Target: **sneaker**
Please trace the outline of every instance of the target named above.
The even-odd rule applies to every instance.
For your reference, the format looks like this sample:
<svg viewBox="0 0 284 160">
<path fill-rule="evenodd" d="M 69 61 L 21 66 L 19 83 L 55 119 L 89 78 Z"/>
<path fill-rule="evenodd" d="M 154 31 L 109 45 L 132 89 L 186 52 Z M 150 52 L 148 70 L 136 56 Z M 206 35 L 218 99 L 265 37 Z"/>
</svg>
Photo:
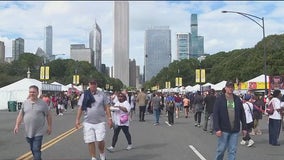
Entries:
<svg viewBox="0 0 284 160">
<path fill-rule="evenodd" d="M 114 147 L 112 146 L 108 147 L 106 149 L 111 152 L 115 151 L 114 150 Z"/>
<path fill-rule="evenodd" d="M 132 148 L 132 145 L 128 145 L 126 149 L 129 150 L 133 149 Z"/>
<path fill-rule="evenodd" d="M 94 157 L 92 157 L 91 160 L 98 160 Z"/>
<path fill-rule="evenodd" d="M 105 153 L 100 153 L 100 160 L 105 160 Z"/>
<path fill-rule="evenodd" d="M 246 141 L 244 140 L 243 140 L 239 143 L 242 145 L 246 145 Z"/>
<path fill-rule="evenodd" d="M 155 126 L 159 125 L 159 123 L 154 123 Z"/>
<path fill-rule="evenodd" d="M 197 127 L 201 127 L 200 123 L 199 125 L 198 123 Z"/>
<path fill-rule="evenodd" d="M 254 143 L 254 142 L 251 138 L 248 142 L 248 145 L 246 146 L 251 147 Z"/>
</svg>

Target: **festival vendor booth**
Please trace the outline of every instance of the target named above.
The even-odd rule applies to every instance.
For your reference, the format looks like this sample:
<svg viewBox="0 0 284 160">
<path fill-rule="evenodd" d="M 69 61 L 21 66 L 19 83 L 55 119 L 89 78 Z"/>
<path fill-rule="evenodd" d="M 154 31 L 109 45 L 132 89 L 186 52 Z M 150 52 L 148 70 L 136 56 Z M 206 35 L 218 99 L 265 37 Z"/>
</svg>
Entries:
<svg viewBox="0 0 284 160">
<path fill-rule="evenodd" d="M 263 74 L 261 75 L 256 77 L 243 83 L 239 83 L 239 85 L 236 85 L 235 90 L 240 92 L 240 93 L 244 94 L 249 91 L 254 93 L 256 94 L 260 94 L 264 95 L 265 91 L 265 75 Z M 269 85 L 270 83 L 269 76 L 266 76 L 267 83 L 267 87 L 268 91 L 270 89 L 270 85 Z"/>
<path fill-rule="evenodd" d="M 27 78 L 25 78 L 23 79 L 8 85 L 1 88 L 0 89 L 0 110 L 6 110 L 8 104 L 8 110 L 11 111 L 15 111 L 21 107 L 21 103 L 27 99 L 29 92 L 29 86 L 34 85 L 38 86 L 39 88 L 39 94 L 41 94 L 45 92 L 60 92 L 61 90 L 61 86 L 59 85 L 43 83 L 42 82 L 35 79 Z"/>
</svg>

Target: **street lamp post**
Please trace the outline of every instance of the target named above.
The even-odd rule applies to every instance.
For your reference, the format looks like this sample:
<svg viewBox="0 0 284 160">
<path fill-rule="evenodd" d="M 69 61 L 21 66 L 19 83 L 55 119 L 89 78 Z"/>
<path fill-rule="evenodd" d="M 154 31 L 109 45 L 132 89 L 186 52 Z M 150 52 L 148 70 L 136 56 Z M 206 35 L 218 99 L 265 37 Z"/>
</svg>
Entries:
<svg viewBox="0 0 284 160">
<path fill-rule="evenodd" d="M 265 87 L 265 93 L 263 94 L 267 95 L 268 94 L 267 89 L 267 78 L 266 74 L 267 70 L 266 72 L 267 67 L 266 62 L 267 58 L 266 51 L 265 38 L 265 30 L 264 21 L 264 17 L 261 17 L 263 18 L 250 14 L 241 12 L 233 11 L 222 11 L 222 13 L 233 13 L 241 15 L 251 20 L 256 23 L 256 24 L 262 28 L 263 34 L 262 32 L 263 36 L 263 55 L 264 67 Z M 256 19 L 263 21 L 261 22 L 263 23 L 259 23 Z"/>
</svg>

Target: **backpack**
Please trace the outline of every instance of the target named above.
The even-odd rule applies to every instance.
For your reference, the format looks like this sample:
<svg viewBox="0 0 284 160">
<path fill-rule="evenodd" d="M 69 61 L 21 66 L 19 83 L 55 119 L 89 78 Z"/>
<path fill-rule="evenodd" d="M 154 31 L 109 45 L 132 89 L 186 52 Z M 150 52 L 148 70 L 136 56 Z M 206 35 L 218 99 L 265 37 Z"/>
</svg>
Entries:
<svg viewBox="0 0 284 160">
<path fill-rule="evenodd" d="M 271 101 L 268 105 L 267 109 L 266 107 L 266 112 L 268 115 L 272 115 L 274 113 L 274 109 L 273 104 Z"/>
</svg>

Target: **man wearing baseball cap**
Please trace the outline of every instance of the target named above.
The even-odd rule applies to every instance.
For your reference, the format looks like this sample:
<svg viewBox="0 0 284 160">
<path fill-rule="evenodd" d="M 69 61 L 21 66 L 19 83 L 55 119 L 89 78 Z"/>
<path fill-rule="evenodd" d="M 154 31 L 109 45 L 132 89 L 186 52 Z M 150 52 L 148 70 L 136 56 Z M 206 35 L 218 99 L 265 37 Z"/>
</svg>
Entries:
<svg viewBox="0 0 284 160">
<path fill-rule="evenodd" d="M 89 83 L 89 89 L 85 90 L 83 94 L 81 95 L 79 100 L 78 103 L 78 110 L 76 118 L 75 127 L 78 129 L 80 126 L 80 120 L 83 112 L 84 114 L 83 127 L 84 137 L 84 141 L 88 144 L 89 152 L 91 156 L 91 160 L 97 160 L 96 157 L 96 147 L 95 142 L 97 142 L 101 160 L 105 160 L 105 140 L 104 142 L 106 129 L 105 127 L 106 123 L 106 120 L 110 128 L 112 126 L 112 122 L 110 110 L 110 99 L 106 96 L 104 92 L 102 91 L 97 90 L 97 84 L 96 80 L 90 80 Z"/>
<path fill-rule="evenodd" d="M 240 121 L 242 124 L 243 135 L 247 135 L 246 124 L 246 120 L 242 103 L 241 99 L 237 95 L 233 94 L 234 88 L 234 83 L 230 81 L 227 81 L 225 87 L 225 93 L 217 97 L 214 105 L 213 114 L 213 127 L 216 133 L 215 133 L 218 138 L 218 142 L 215 160 L 223 160 L 224 154 L 227 148 L 228 150 L 228 159 L 232 160 L 236 159 L 236 155 L 238 143 L 238 139 L 240 128 Z"/>
</svg>

